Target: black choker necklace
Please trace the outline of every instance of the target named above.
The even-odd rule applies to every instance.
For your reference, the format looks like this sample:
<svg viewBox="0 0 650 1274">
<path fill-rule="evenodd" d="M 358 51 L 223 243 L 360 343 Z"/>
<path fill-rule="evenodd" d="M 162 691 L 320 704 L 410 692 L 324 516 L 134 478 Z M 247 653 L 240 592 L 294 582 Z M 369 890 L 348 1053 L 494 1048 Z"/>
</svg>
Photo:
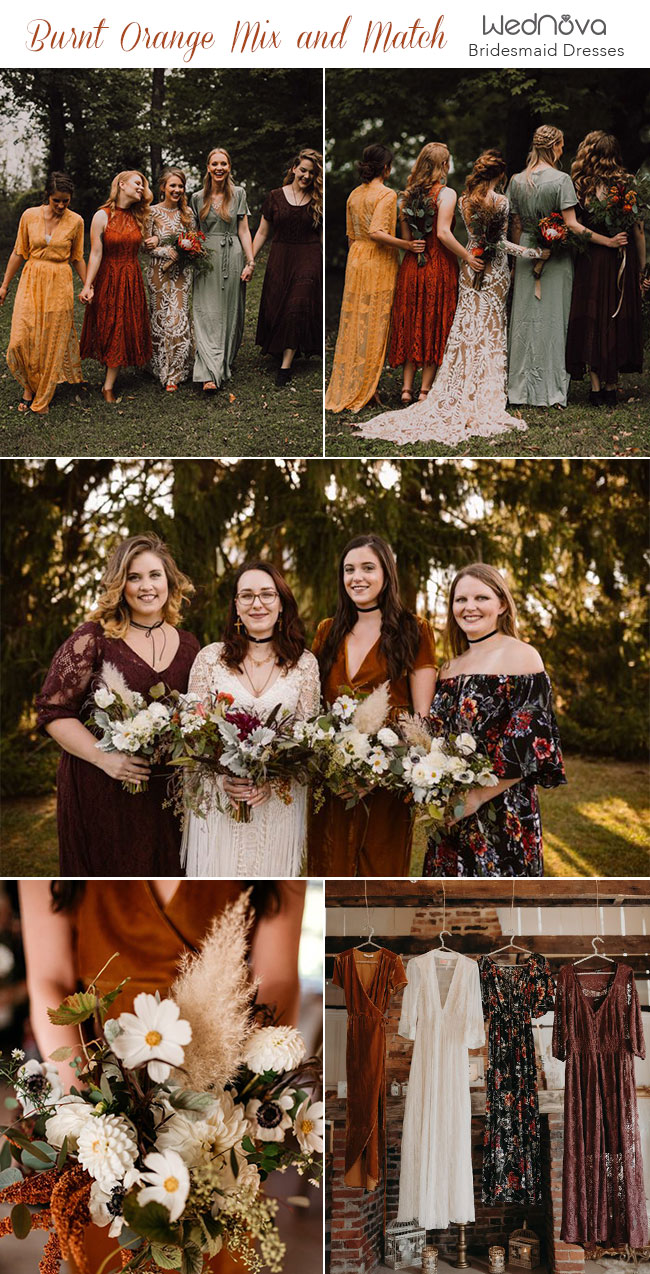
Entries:
<svg viewBox="0 0 650 1274">
<path fill-rule="evenodd" d="M 149 625 L 147 624 L 142 624 L 130 619 L 131 626 L 143 631 L 150 637 L 153 630 L 160 628 L 164 623 L 163 618 Z"/>
<path fill-rule="evenodd" d="M 355 607 L 359 613 L 370 613 L 377 610 L 381 609 L 380 605 L 376 604 L 370 607 L 364 608 L 360 607 L 355 602 Z"/>
<path fill-rule="evenodd" d="M 252 642 L 256 644 L 264 644 L 273 641 L 273 635 L 266 638 L 258 638 L 246 633 L 248 641 Z"/>
<path fill-rule="evenodd" d="M 486 634 L 482 637 L 475 639 L 471 639 L 467 636 L 467 640 L 469 644 L 477 644 L 488 639 L 496 634 L 500 631 L 498 629 Z"/>
</svg>

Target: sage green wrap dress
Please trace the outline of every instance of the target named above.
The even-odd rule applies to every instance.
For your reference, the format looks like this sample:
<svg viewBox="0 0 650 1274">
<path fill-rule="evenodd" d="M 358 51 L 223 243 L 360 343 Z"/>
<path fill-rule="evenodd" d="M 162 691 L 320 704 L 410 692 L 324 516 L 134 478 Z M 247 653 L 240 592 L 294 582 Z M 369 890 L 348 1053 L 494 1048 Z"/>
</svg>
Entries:
<svg viewBox="0 0 650 1274">
<path fill-rule="evenodd" d="M 196 350 L 192 380 L 202 383 L 213 381 L 218 387 L 231 378 L 233 365 L 243 337 L 245 306 L 245 287 L 240 278 L 246 260 L 238 234 L 239 220 L 249 213 L 245 190 L 241 187 L 236 187 L 227 219 L 216 213 L 210 205 L 204 220 L 199 216 L 204 200 L 203 191 L 198 191 L 191 197 L 191 206 L 200 230 L 206 236 L 205 245 L 213 260 L 213 271 L 194 278 L 192 305 Z"/>
</svg>

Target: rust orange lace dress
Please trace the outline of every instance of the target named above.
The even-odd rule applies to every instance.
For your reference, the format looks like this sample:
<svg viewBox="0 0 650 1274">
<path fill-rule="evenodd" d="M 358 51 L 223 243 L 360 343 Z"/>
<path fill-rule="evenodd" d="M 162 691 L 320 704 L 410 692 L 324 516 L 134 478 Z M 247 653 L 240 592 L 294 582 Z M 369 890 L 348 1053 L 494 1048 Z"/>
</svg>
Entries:
<svg viewBox="0 0 650 1274">
<path fill-rule="evenodd" d="M 381 1156 L 385 1133 L 385 1062 L 386 1046 L 385 1017 L 392 994 L 407 984 L 407 980 L 401 957 L 382 947 L 369 953 L 353 948 L 339 954 L 335 960 L 333 983 L 344 989 L 348 1016 L 346 1055 L 347 1092 L 345 1182 L 347 1186 L 375 1190 L 381 1175 Z"/>
<path fill-rule="evenodd" d="M 147 299 L 139 259 L 143 236 L 131 211 L 116 208 L 112 210 L 107 208 L 108 218 L 103 237 L 103 255 L 94 283 L 94 299 L 86 308 L 81 339 L 81 358 L 92 358 L 109 367 L 130 366 L 144 367 L 152 357 L 151 333 Z"/>
<path fill-rule="evenodd" d="M 396 226 L 397 197 L 395 192 L 386 188 L 381 181 L 375 179 L 351 191 L 346 208 L 346 230 L 350 245 L 335 353 L 330 381 L 325 400 L 325 409 L 336 413 L 346 409 L 359 412 L 375 394 L 384 363 L 388 340 L 390 316 L 398 268 L 398 250 L 371 239 L 370 231 L 381 230 L 395 236 Z"/>
<path fill-rule="evenodd" d="M 7 361 L 11 374 L 24 388 L 33 392 L 32 409 L 35 413 L 46 411 L 59 382 L 79 383 L 83 380 L 78 343 L 73 317 L 74 295 L 70 264 L 83 259 L 83 220 L 68 208 L 47 240 L 42 206 L 25 210 L 21 217 L 14 252 L 25 259 L 15 299 Z"/>
<path fill-rule="evenodd" d="M 579 974 L 573 964 L 561 969 L 558 976 L 553 1035 L 553 1055 L 565 1061 L 565 1128 L 563 1175 L 563 1208 L 561 1238 L 565 1243 L 594 1243 L 641 1248 L 649 1242 L 633 1057 L 645 1058 L 643 1025 L 633 969 L 622 963 Z"/>
<path fill-rule="evenodd" d="M 418 367 L 440 365 L 455 314 L 458 294 L 458 266 L 454 254 L 447 249 L 437 237 L 437 199 L 444 185 L 438 181 L 427 192 L 436 209 L 433 226 L 426 238 L 426 248 L 423 266 L 415 254 L 406 252 L 400 266 L 391 317 L 391 330 L 388 359 L 391 366 L 396 367 L 410 361 Z"/>
</svg>

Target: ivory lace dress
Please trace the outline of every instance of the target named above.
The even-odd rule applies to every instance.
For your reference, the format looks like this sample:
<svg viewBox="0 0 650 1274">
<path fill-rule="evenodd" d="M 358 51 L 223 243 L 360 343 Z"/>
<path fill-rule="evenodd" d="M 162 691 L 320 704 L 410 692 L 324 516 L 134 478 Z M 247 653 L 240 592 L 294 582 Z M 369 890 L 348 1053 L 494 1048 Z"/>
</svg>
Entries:
<svg viewBox="0 0 650 1274">
<path fill-rule="evenodd" d="M 513 429 L 526 430 L 525 421 L 506 412 L 506 304 L 510 283 L 508 254 L 533 258 L 540 256 L 537 249 L 519 247 L 503 238 L 498 246 L 495 258 L 485 267 L 480 288 L 474 286 L 474 273 L 464 261 L 460 267 L 458 304 L 440 368 L 427 398 L 405 409 L 384 413 L 361 423 L 358 428 L 358 435 L 403 445 L 433 440 L 455 446 L 470 437 L 495 435 Z M 504 218 L 504 229 L 507 224 L 508 203 L 504 196 L 496 196 Z M 477 242 L 468 229 L 468 248 Z M 462 199 L 458 205 L 466 227 Z"/>
<path fill-rule="evenodd" d="M 464 1224 L 475 1220 L 471 1146 L 471 1111 L 469 1081 L 468 1050 L 483 1047 L 485 1036 L 478 964 L 463 955 L 434 949 L 409 961 L 407 968 L 408 983 L 403 996 L 399 1035 L 415 1040 L 406 1101 L 402 1144 L 398 1220 L 416 1219 L 428 1229 L 445 1229 L 451 1221 Z"/>
<path fill-rule="evenodd" d="M 289 877 L 299 875 L 305 846 L 307 792 L 304 786 L 292 782 L 290 787 L 291 803 L 287 804 L 274 793 L 264 804 L 253 808 L 249 823 L 239 823 L 219 809 L 218 790 L 219 776 L 208 776 L 205 781 L 209 802 L 205 819 L 190 812 L 187 818 L 183 838 L 181 858 L 189 877 Z M 188 690 L 204 697 L 216 691 L 231 693 L 239 707 L 265 717 L 277 703 L 302 720 L 318 711 L 320 699 L 320 681 L 317 661 L 311 653 L 305 650 L 294 667 L 283 673 L 260 697 L 255 697 L 229 667 L 221 661 L 223 643 L 215 643 L 200 651 L 191 671 Z"/>
<path fill-rule="evenodd" d="M 179 209 L 169 210 L 159 204 L 151 210 L 144 238 L 157 235 L 160 241 L 156 248 L 148 250 L 147 272 L 152 342 L 151 370 L 163 386 L 171 383 L 178 385 L 189 378 L 193 367 L 194 347 L 189 307 L 192 284 L 192 270 L 175 261 L 169 262 L 174 245 L 163 242 L 171 236 L 178 237 L 184 230 L 195 227 L 194 216 L 190 227 L 184 227 Z"/>
</svg>

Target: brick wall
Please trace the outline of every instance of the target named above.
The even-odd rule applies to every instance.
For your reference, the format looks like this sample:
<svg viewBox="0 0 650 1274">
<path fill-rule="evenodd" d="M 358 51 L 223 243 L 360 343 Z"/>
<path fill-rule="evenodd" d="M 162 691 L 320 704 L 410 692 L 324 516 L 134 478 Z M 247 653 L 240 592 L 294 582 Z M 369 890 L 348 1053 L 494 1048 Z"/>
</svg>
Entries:
<svg viewBox="0 0 650 1274">
<path fill-rule="evenodd" d="M 565 1243 L 560 1238 L 562 1206 L 562 1172 L 564 1137 L 564 1124 L 563 1115 L 559 1112 L 549 1112 L 546 1122 L 546 1135 L 542 1142 L 543 1170 L 547 1194 L 547 1207 L 545 1223 L 545 1234 L 547 1247 L 549 1268 L 556 1274 L 584 1274 L 585 1262 L 585 1253 L 582 1247 Z"/>
<path fill-rule="evenodd" d="M 335 1118 L 331 1196 L 331 1274 L 370 1274 L 383 1259 L 384 1192 L 382 1180 L 373 1192 L 349 1188 L 344 1185 L 345 1151 L 345 1103 L 331 1102 L 328 1111 L 329 1116 Z"/>
</svg>

